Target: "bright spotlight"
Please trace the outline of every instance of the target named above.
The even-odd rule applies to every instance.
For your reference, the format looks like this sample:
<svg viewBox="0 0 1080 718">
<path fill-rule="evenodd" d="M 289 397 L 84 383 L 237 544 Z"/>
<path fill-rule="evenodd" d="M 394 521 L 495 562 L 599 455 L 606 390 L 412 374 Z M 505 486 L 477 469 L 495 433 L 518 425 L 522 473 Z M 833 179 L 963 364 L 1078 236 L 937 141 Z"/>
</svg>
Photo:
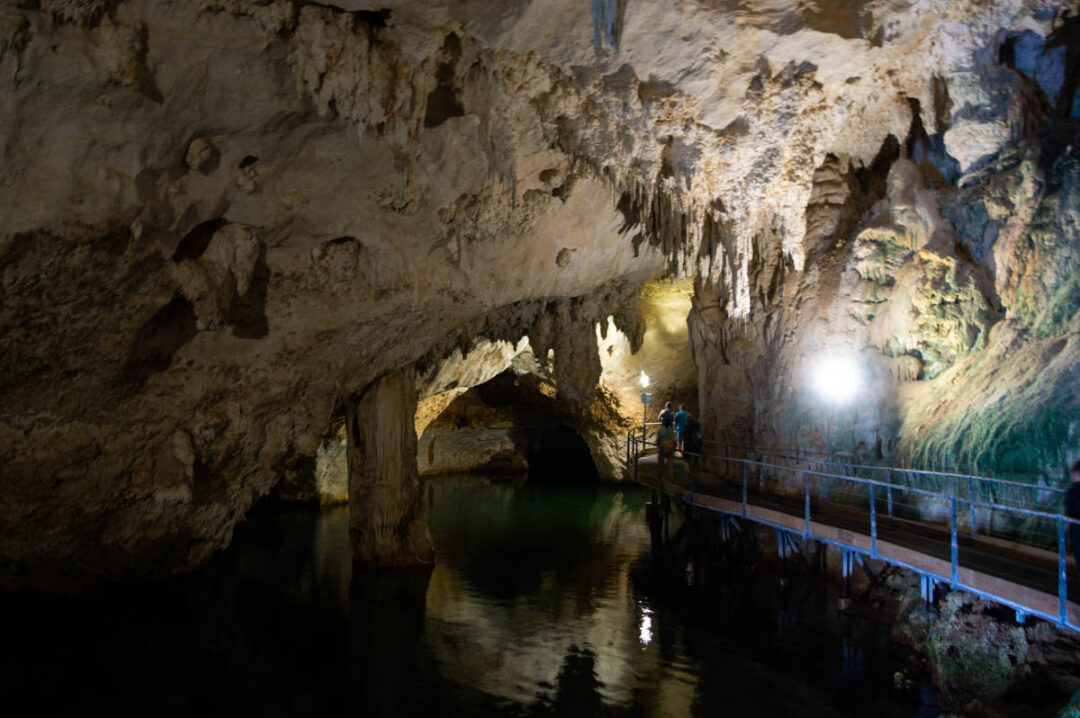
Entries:
<svg viewBox="0 0 1080 718">
<path fill-rule="evenodd" d="M 649 377 L 643 369 L 640 376 L 640 383 L 643 389 L 647 389 L 649 385 L 650 381 Z"/>
<path fill-rule="evenodd" d="M 853 399 L 861 387 L 862 381 L 862 372 L 856 361 L 851 357 L 835 355 L 819 357 L 812 366 L 811 377 L 815 391 L 826 401 L 835 405 L 845 405 Z"/>
</svg>

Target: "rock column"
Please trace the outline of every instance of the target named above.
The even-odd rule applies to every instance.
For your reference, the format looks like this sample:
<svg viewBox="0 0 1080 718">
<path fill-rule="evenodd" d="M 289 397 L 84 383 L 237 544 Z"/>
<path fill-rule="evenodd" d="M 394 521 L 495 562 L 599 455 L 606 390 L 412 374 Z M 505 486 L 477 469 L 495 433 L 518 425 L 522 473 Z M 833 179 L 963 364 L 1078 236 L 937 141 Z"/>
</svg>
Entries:
<svg viewBox="0 0 1080 718">
<path fill-rule="evenodd" d="M 350 528 L 355 562 L 366 567 L 391 567 L 432 564 L 434 553 L 426 522 L 422 481 L 418 473 L 416 456 L 417 442 L 414 426 L 417 398 L 414 370 L 410 368 L 383 377 L 349 401 L 347 415 Z"/>
</svg>

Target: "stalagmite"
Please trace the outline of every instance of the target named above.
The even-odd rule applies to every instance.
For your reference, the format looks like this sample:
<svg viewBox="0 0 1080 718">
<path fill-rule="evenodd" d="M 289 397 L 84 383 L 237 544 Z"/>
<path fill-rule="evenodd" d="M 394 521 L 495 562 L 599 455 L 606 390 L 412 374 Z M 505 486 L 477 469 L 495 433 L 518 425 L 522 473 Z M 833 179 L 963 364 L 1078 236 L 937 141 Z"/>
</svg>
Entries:
<svg viewBox="0 0 1080 718">
<path fill-rule="evenodd" d="M 350 400 L 347 410 L 350 529 L 356 563 L 370 567 L 387 567 L 431 564 L 434 560 L 434 551 L 426 523 L 423 499 L 423 484 L 418 474 L 416 455 L 417 440 L 414 427 L 417 399 L 414 369 L 410 367 L 384 376 L 373 383 L 366 391 Z"/>
</svg>

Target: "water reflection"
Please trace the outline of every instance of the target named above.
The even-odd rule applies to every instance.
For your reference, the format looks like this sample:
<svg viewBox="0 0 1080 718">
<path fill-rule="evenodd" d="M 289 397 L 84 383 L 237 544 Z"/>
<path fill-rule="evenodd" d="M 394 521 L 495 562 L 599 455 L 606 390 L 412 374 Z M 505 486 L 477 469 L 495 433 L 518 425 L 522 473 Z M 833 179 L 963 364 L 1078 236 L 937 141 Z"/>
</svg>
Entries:
<svg viewBox="0 0 1080 718">
<path fill-rule="evenodd" d="M 436 487 L 430 524 L 441 555 L 428 590 L 426 648 L 444 676 L 502 699 L 524 704 L 534 700 L 555 705 L 562 674 L 579 677 L 586 662 L 595 675 L 598 694 L 606 705 L 629 705 L 633 700 L 634 659 L 640 652 L 638 618 L 628 584 L 631 564 L 648 548 L 648 532 L 639 509 L 630 510 L 621 492 L 563 487 L 478 487 L 472 492 L 452 484 Z M 455 501 L 443 501 L 442 492 L 454 495 Z"/>
<path fill-rule="evenodd" d="M 646 607 L 641 607 L 640 628 L 640 635 L 639 639 L 641 644 L 646 648 L 652 641 L 652 611 Z"/>
<path fill-rule="evenodd" d="M 644 518 L 645 493 L 635 489 L 498 483 L 472 477 L 431 482 L 429 517 L 440 560 L 433 570 L 382 573 L 352 572 L 345 509 L 256 514 L 239 533 L 234 547 L 197 576 L 89 600 L 66 600 L 14 595 L 3 596 L 6 661 L 15 666 L 0 683 L 9 695 L 33 695 L 45 713 L 105 706 L 127 712 L 182 715 L 207 710 L 270 715 L 518 715 L 522 716 L 775 714 L 830 715 L 873 712 L 885 716 L 932 710 L 932 705 L 902 704 L 892 694 L 892 675 L 907 659 L 889 640 L 887 627 L 836 615 L 830 584 L 797 576 L 780 592 L 775 576 L 709 560 L 691 531 L 674 519 L 665 536 L 651 535 Z"/>
</svg>

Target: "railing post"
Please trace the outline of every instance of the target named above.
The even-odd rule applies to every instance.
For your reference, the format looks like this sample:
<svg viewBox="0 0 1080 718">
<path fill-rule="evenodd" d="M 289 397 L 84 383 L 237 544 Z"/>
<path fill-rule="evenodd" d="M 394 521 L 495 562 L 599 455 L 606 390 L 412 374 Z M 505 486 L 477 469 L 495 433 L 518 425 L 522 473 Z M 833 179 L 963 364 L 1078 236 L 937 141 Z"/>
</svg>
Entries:
<svg viewBox="0 0 1080 718">
<path fill-rule="evenodd" d="M 887 469 L 886 475 L 887 489 L 887 507 L 888 515 L 891 519 L 893 516 L 893 506 L 891 472 L 891 467 Z"/>
<path fill-rule="evenodd" d="M 870 519 L 871 541 L 871 556 L 877 558 L 877 529 L 875 491 L 875 484 L 869 484 L 869 497 Z"/>
<path fill-rule="evenodd" d="M 634 437 L 634 478 L 635 482 L 639 482 L 638 469 L 640 459 L 640 449 L 637 444 L 636 435 L 636 431 Z"/>
<path fill-rule="evenodd" d="M 957 498 L 954 494 L 951 498 L 951 563 L 952 583 L 954 587 L 958 585 L 958 542 L 957 519 Z"/>
<path fill-rule="evenodd" d="M 804 538 L 808 538 L 810 531 L 810 518 L 811 514 L 810 505 L 810 499 L 809 476 L 806 472 L 802 472 L 804 480 Z"/>
<path fill-rule="evenodd" d="M 747 493 L 748 489 L 747 485 L 748 479 L 748 464 L 744 463 L 743 468 L 742 495 L 742 515 L 745 519 L 747 516 Z"/>
<path fill-rule="evenodd" d="M 1058 520 L 1059 535 L 1058 546 L 1059 553 L 1058 562 L 1059 579 L 1058 583 L 1059 613 L 1060 624 L 1063 626 L 1067 624 L 1068 619 L 1067 610 L 1067 587 L 1066 540 L 1065 521 L 1063 517 L 1059 517 Z"/>
<path fill-rule="evenodd" d="M 968 491 L 970 504 L 970 510 L 971 532 L 973 536 L 976 535 L 977 529 L 976 511 L 974 489 L 974 478 L 969 476 L 968 479 Z"/>
</svg>

